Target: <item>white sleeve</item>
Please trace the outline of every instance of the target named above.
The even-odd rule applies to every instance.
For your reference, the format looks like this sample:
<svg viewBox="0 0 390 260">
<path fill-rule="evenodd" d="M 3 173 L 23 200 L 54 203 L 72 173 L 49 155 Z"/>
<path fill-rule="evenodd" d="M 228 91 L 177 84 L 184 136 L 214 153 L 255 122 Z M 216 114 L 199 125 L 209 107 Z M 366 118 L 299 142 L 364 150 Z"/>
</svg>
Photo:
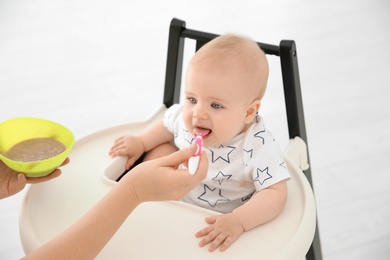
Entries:
<svg viewBox="0 0 390 260">
<path fill-rule="evenodd" d="M 264 120 L 258 115 L 254 120 L 252 126 L 248 129 L 244 146 L 244 151 L 251 151 L 251 156 L 245 159 L 245 164 L 249 166 L 249 170 L 257 191 L 264 189 L 283 180 L 290 178 L 290 175 L 284 162 L 282 152 L 280 146 L 269 131 L 265 128 Z"/>
<path fill-rule="evenodd" d="M 264 189 L 283 180 L 290 178 L 290 175 L 284 162 L 279 144 L 275 141 L 266 144 L 254 154 L 254 158 L 252 158 L 252 165 L 253 163 L 252 174 L 253 180 L 257 191 Z"/>
<path fill-rule="evenodd" d="M 175 104 L 168 108 L 168 109 L 164 114 L 163 120 L 163 124 L 169 132 L 173 133 L 175 132 L 175 128 L 178 118 L 181 114 L 182 110 L 182 105 L 179 104 Z"/>
</svg>

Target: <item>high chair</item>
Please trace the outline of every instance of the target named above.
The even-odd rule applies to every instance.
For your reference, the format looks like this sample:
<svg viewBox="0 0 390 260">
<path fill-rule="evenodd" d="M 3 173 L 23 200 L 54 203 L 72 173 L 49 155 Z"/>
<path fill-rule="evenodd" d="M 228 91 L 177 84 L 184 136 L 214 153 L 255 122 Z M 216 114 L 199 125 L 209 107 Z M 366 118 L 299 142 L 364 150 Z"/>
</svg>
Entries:
<svg viewBox="0 0 390 260">
<path fill-rule="evenodd" d="M 297 59 L 297 54 L 294 41 L 282 40 L 279 46 L 261 43 L 257 43 L 267 55 L 274 55 L 280 58 L 281 64 L 290 141 L 285 150 L 284 158 L 291 176 L 288 182 L 288 200 L 282 213 L 275 219 L 244 234 L 225 252 L 216 251 L 211 253 L 197 245 L 199 241 L 194 234 L 205 226 L 204 217 L 219 213 L 181 202 L 151 202 L 142 204 L 133 212 L 96 259 L 239 259 L 304 259 L 322 260 L 321 249 L 316 218 L 316 210 L 310 169 Z M 61 177 L 45 183 L 30 186 L 23 200 L 20 213 L 20 236 L 23 248 L 26 253 L 31 252 L 55 236 L 79 218 L 115 185 L 117 180 L 125 171 L 126 157 L 109 158 L 107 152 L 112 143 L 118 136 L 126 134 L 137 134 L 161 118 L 168 107 L 175 103 L 179 103 L 184 46 L 185 39 L 196 40 L 196 50 L 218 35 L 187 29 L 184 21 L 173 19 L 170 24 L 165 88 L 162 106 L 145 121 L 121 125 L 96 132 L 77 141 L 70 155 L 72 162 L 63 169 L 64 173 Z"/>
</svg>

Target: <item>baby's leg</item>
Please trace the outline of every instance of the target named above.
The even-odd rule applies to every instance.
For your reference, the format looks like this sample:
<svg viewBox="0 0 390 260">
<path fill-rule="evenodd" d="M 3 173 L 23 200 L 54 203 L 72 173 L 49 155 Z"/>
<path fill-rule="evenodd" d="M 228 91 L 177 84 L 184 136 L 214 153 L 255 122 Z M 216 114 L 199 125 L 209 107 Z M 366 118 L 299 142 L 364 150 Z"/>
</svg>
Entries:
<svg viewBox="0 0 390 260">
<path fill-rule="evenodd" d="M 177 147 L 170 143 L 165 143 L 156 147 L 150 151 L 145 153 L 131 166 L 129 170 L 127 170 L 120 175 L 117 179 L 117 183 L 123 176 L 133 168 L 144 161 L 156 159 L 170 154 L 177 151 Z"/>
<path fill-rule="evenodd" d="M 174 145 L 171 143 L 164 143 L 152 149 L 151 151 L 147 152 L 143 161 L 151 160 L 165 156 L 175 152 L 178 151 L 178 148 Z"/>
</svg>

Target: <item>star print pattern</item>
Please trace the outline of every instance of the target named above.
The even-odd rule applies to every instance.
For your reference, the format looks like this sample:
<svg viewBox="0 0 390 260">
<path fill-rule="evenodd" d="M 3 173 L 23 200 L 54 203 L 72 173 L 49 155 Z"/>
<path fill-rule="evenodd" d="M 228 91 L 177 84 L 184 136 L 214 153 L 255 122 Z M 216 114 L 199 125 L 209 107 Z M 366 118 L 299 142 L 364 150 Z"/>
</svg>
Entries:
<svg viewBox="0 0 390 260">
<path fill-rule="evenodd" d="M 242 150 L 247 153 L 250 160 L 250 158 L 252 158 L 253 153 L 253 149 L 248 150 L 244 149 Z"/>
<path fill-rule="evenodd" d="M 249 195 L 242 198 L 242 202 L 246 202 L 247 201 L 252 197 L 254 193 L 250 194 Z"/>
<path fill-rule="evenodd" d="M 257 176 L 254 180 L 254 182 L 259 182 L 262 186 L 266 180 L 267 182 L 267 180 L 272 178 L 272 174 L 271 176 L 268 171 L 269 171 L 268 167 L 266 167 L 266 168 L 262 170 L 258 168 L 257 169 Z"/>
<path fill-rule="evenodd" d="M 263 145 L 264 143 L 265 145 L 265 140 L 263 136 L 261 135 L 265 133 L 265 130 L 262 130 L 254 134 L 255 139 L 256 138 L 260 138 Z"/>
<path fill-rule="evenodd" d="M 285 164 L 281 158 L 281 151 L 279 145 L 265 127 L 264 121 L 260 116 L 256 116 L 251 125 L 245 133 L 240 136 L 243 138 L 235 138 L 234 141 L 212 147 L 202 147 L 208 156 L 209 168 L 206 179 L 188 194 L 183 201 L 224 213 L 230 212 L 247 201 L 257 192 L 290 177 Z M 176 146 L 180 149 L 186 147 L 193 142 L 194 137 L 190 133 L 185 126 L 182 116 L 180 105 L 175 105 L 168 109 L 166 113 L 175 115 L 172 117 L 165 117 L 164 125 L 169 131 L 178 135 L 174 141 Z"/>
<path fill-rule="evenodd" d="M 185 138 L 184 140 L 189 144 L 193 144 L 192 143 L 194 139 L 194 138 L 189 135 L 189 131 L 186 129 L 182 129 L 183 133 L 183 134 Z M 190 139 L 187 137 L 190 136 Z"/>
<path fill-rule="evenodd" d="M 211 179 L 214 181 L 216 181 L 220 184 L 218 185 L 222 185 L 223 181 L 226 180 L 230 179 L 233 176 L 231 175 L 226 175 L 221 171 L 219 171 L 217 175 L 213 178 Z"/>
<path fill-rule="evenodd" d="M 204 191 L 198 198 L 198 199 L 207 203 L 212 207 L 215 207 L 217 203 L 222 202 L 226 202 L 230 200 L 222 195 L 222 190 L 220 189 L 215 188 L 211 188 L 207 185 L 204 185 Z"/>
<path fill-rule="evenodd" d="M 212 149 L 208 148 L 212 155 L 211 154 L 212 159 L 212 163 L 215 163 L 217 160 L 222 159 L 220 160 L 227 162 L 229 165 L 230 163 L 230 155 L 236 148 L 237 147 L 229 146 L 225 147 L 222 145 L 221 145 L 216 149 Z M 223 149 L 225 148 L 230 148 L 228 149 Z"/>
<path fill-rule="evenodd" d="M 284 168 L 287 169 L 286 165 L 284 161 L 282 161 L 279 165 L 279 166 Z"/>
<path fill-rule="evenodd" d="M 250 150 L 243 149 L 244 158 L 244 162 L 246 166 L 248 165 L 248 161 L 252 158 L 253 154 L 253 149 L 248 149 Z"/>
</svg>

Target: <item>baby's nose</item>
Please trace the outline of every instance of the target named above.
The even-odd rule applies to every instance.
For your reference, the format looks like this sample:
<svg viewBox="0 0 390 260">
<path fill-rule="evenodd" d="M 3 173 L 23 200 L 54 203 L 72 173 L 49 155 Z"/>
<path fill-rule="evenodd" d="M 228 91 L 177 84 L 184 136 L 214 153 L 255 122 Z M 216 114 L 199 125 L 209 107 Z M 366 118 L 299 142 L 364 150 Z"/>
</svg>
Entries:
<svg viewBox="0 0 390 260">
<path fill-rule="evenodd" d="M 194 109 L 193 117 L 197 118 L 198 119 L 205 119 L 207 118 L 207 114 L 206 111 L 199 106 L 198 107 Z"/>
</svg>

